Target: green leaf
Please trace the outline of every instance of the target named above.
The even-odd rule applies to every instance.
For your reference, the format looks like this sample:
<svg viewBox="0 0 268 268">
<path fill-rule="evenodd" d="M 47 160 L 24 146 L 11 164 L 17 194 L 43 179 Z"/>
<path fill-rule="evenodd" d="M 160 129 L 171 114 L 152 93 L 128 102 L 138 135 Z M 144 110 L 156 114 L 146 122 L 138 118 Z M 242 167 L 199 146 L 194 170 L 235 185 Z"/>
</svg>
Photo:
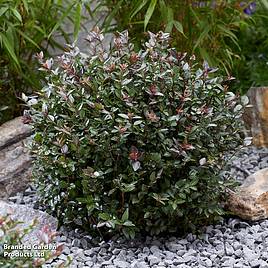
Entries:
<svg viewBox="0 0 268 268">
<path fill-rule="evenodd" d="M 230 38 L 237 47 L 238 48 L 240 48 L 240 45 L 238 43 L 238 39 L 236 35 L 223 25 L 217 25 L 218 29 L 219 27 L 219 32 L 223 34 L 221 35 L 224 35 Z"/>
<path fill-rule="evenodd" d="M 167 16 L 166 21 L 167 19 L 165 30 L 165 32 L 169 32 L 169 34 L 172 30 L 174 22 L 174 17 L 173 10 L 169 7 L 167 7 Z"/>
<path fill-rule="evenodd" d="M 146 219 L 150 217 L 151 216 L 151 212 L 146 212 L 144 215 L 144 219 Z"/>
<path fill-rule="evenodd" d="M 125 237 L 128 239 L 130 238 L 129 231 L 127 228 L 123 228 L 122 231 Z"/>
<path fill-rule="evenodd" d="M 135 186 L 136 182 L 133 182 L 128 184 L 126 183 L 122 183 L 121 188 L 120 188 L 122 192 L 130 192 L 134 190 L 135 188 Z"/>
<path fill-rule="evenodd" d="M 150 181 L 155 181 L 156 177 L 156 175 L 155 171 L 153 171 L 150 176 Z"/>
<path fill-rule="evenodd" d="M 130 15 L 130 20 L 146 5 L 148 1 L 149 0 L 139 0 L 136 4 L 134 8 L 133 9 L 133 10 Z"/>
<path fill-rule="evenodd" d="M 179 193 L 179 197 L 183 199 L 186 199 L 186 197 L 185 193 Z"/>
<path fill-rule="evenodd" d="M 105 29 L 106 32 L 108 28 L 111 24 L 111 21 L 114 19 L 115 15 L 118 11 L 119 10 L 121 5 L 123 1 L 124 0 L 120 0 L 120 2 L 119 0 L 115 6 L 114 6 L 112 10 L 109 14 L 105 19 L 102 25 L 102 28 L 106 28 Z"/>
<path fill-rule="evenodd" d="M 210 33 L 211 27 L 210 25 L 206 25 L 204 28 L 204 29 L 199 36 L 193 48 L 193 52 L 194 52 L 196 48 L 200 46 L 204 40 L 208 37 L 208 35 L 209 31 Z"/>
<path fill-rule="evenodd" d="M 8 106 L 2 106 L 1 108 L 0 106 L 0 111 L 3 111 L 8 109 L 10 107 Z"/>
<path fill-rule="evenodd" d="M 268 10 L 268 0 L 262 0 L 260 1 L 263 6 Z"/>
<path fill-rule="evenodd" d="M 197 188 L 194 186 L 190 186 L 190 189 L 196 191 L 197 191 Z"/>
<path fill-rule="evenodd" d="M 167 18 L 167 11 L 168 13 L 167 8 L 168 8 L 164 0 L 159 0 L 159 7 L 161 14 L 163 18 L 163 19 Z"/>
<path fill-rule="evenodd" d="M 34 136 L 34 140 L 37 142 L 41 142 L 43 138 L 41 134 L 42 133 L 36 133 Z"/>
<path fill-rule="evenodd" d="M 123 224 L 123 226 L 134 227 L 135 225 L 130 221 L 125 221 Z"/>
<path fill-rule="evenodd" d="M 23 37 L 28 41 L 33 44 L 36 48 L 40 49 L 40 46 L 32 39 L 19 29 L 17 28 L 14 29 Z"/>
<path fill-rule="evenodd" d="M 146 31 L 147 26 L 151 17 L 153 14 L 157 1 L 158 0 L 151 0 L 149 7 L 146 12 L 144 22 L 144 31 Z"/>
<path fill-rule="evenodd" d="M 15 53 L 13 45 L 7 37 L 2 33 L 0 33 L 0 36 L 2 40 L 4 47 L 4 49 L 6 49 L 8 53 L 17 67 L 20 67 L 20 64 L 18 59 Z"/>
<path fill-rule="evenodd" d="M 50 39 L 50 38 L 55 31 L 60 27 L 64 20 L 70 13 L 70 12 L 75 4 L 76 3 L 71 3 L 73 4 L 70 4 L 68 8 L 66 10 L 58 20 L 56 24 L 55 24 L 53 28 L 48 35 L 48 39 Z"/>
<path fill-rule="evenodd" d="M 143 123 L 143 121 L 142 120 L 138 120 L 136 121 L 135 121 L 133 125 L 135 126 Z"/>
<path fill-rule="evenodd" d="M 127 207 L 126 209 L 122 216 L 122 221 L 125 222 L 128 220 L 129 216 L 129 210 Z"/>
<path fill-rule="evenodd" d="M 132 239 L 136 238 L 135 237 L 135 231 L 132 227 L 131 230 L 130 228 L 128 232 L 130 237 Z"/>
<path fill-rule="evenodd" d="M 108 193 L 108 196 L 112 195 L 116 190 L 116 188 L 113 188 L 115 189 L 111 189 Z"/>
<path fill-rule="evenodd" d="M 0 7 L 0 18 L 3 14 L 4 16 L 4 13 L 10 8 L 6 7 L 2 7 L 1 9 Z"/>
<path fill-rule="evenodd" d="M 175 27 L 180 33 L 184 34 L 183 29 L 183 28 L 182 24 L 178 21 L 174 20 L 173 23 Z"/>
<path fill-rule="evenodd" d="M 157 163 L 161 161 L 161 154 L 159 153 L 152 153 L 151 156 L 151 160 L 157 162 Z"/>
<path fill-rule="evenodd" d="M 107 221 L 111 218 L 110 217 L 107 213 L 101 213 L 97 216 L 99 216 L 99 218 L 105 221 Z"/>
<path fill-rule="evenodd" d="M 126 114 L 119 114 L 117 115 L 125 119 L 129 119 L 128 115 Z"/>
<path fill-rule="evenodd" d="M 74 21 L 74 40 L 76 41 L 77 39 L 81 24 L 82 6 L 81 2 L 80 4 L 79 2 L 76 7 L 76 9 Z"/>
<path fill-rule="evenodd" d="M 15 17 L 21 22 L 22 22 L 22 18 L 19 12 L 15 9 L 11 9 Z"/>
</svg>

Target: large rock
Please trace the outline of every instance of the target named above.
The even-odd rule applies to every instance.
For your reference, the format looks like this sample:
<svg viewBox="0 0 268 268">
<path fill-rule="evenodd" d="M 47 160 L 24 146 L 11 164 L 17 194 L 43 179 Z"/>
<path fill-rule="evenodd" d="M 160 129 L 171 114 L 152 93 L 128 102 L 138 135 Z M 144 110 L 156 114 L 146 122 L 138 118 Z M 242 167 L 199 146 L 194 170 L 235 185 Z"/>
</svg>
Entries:
<svg viewBox="0 0 268 268">
<path fill-rule="evenodd" d="M 29 243 L 34 244 L 39 243 L 39 232 L 45 227 L 43 226 L 48 226 L 51 231 L 54 232 L 56 231 L 58 225 L 58 221 L 53 217 L 44 212 L 36 210 L 32 208 L 25 205 L 19 205 L 3 201 L 0 200 L 0 217 L 5 217 L 8 213 L 13 220 L 22 222 L 15 228 L 23 229 L 28 227 L 32 224 L 34 219 L 37 219 L 37 224 L 30 233 L 26 235 L 23 239 L 23 243 Z"/>
<path fill-rule="evenodd" d="M 5 123 L 0 126 L 0 150 L 4 149 L 5 148 L 22 140 L 31 135 L 32 131 L 31 127 L 28 125 L 23 123 L 22 121 L 22 117 L 18 117 L 14 119 Z"/>
<path fill-rule="evenodd" d="M 25 125 L 22 121 L 22 117 L 18 117 L 0 126 L 0 199 L 6 199 L 10 196 L 24 190 L 28 186 L 31 174 L 31 157 L 29 151 L 26 146 L 26 144 L 29 140 L 29 136 L 31 135 L 32 131 L 29 125 Z"/>
<path fill-rule="evenodd" d="M 243 219 L 248 220 L 255 221 L 268 218 L 268 168 L 260 170 L 249 176 L 239 188 L 236 192 L 230 193 L 227 204 L 228 209 L 232 211 L 236 215 Z"/>
<path fill-rule="evenodd" d="M 268 147 L 268 87 L 253 87 L 248 91 L 247 95 L 249 98 L 249 102 L 250 106 L 246 108 L 243 117 L 246 127 L 248 130 L 250 135 L 253 139 L 252 141 L 255 146 L 260 147 Z"/>
</svg>

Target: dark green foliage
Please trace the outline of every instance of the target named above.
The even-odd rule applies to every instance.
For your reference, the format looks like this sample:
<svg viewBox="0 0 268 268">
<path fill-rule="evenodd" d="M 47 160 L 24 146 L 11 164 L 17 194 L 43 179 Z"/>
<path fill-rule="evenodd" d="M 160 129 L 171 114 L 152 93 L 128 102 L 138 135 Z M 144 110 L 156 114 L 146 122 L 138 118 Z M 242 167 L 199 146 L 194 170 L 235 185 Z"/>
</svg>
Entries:
<svg viewBox="0 0 268 268">
<path fill-rule="evenodd" d="M 231 151 L 241 144 L 241 124 L 239 120 L 243 106 L 239 102 L 239 98 L 232 93 L 228 92 L 221 79 L 211 75 L 215 70 L 208 67 L 206 62 L 203 67 L 198 65 L 195 59 L 168 47 L 168 34 L 161 33 L 156 34 L 149 33 L 150 39 L 138 53 L 134 52 L 133 45 L 128 42 L 127 32 L 120 33 L 114 40 L 114 48 L 108 52 L 103 50 L 101 33 L 97 30 L 89 35 L 90 55 L 81 54 L 77 48 L 73 48 L 56 61 L 55 66 L 51 67 L 52 60 L 43 61 L 39 54 L 43 70 L 47 72 L 48 82 L 38 100 L 34 96 L 26 101 L 33 106 L 25 117 L 32 121 L 36 132 L 33 147 L 36 157 L 34 175 L 39 185 L 39 191 L 45 204 L 64 222 L 81 224 L 102 233 L 115 230 L 123 233 L 132 238 L 138 230 L 157 234 L 164 232 L 181 231 L 193 226 L 209 222 L 223 214 L 220 204 L 228 183 L 221 180 L 219 174 L 224 163 L 223 154 Z"/>
<path fill-rule="evenodd" d="M 267 30 L 268 26 L 268 21 L 267 10 L 262 7 L 263 6 L 258 5 L 258 10 L 251 16 L 254 20 L 254 24 L 247 27 L 242 27 L 238 34 L 239 42 L 241 48 L 241 52 L 239 54 L 240 59 L 235 62 L 235 66 L 234 70 L 233 75 L 237 78 L 235 86 L 239 88 L 242 92 L 246 92 L 251 86 L 268 86 L 268 34 Z"/>
<path fill-rule="evenodd" d="M 66 32 L 63 26 L 67 22 L 74 27 L 74 37 L 76 39 L 82 17 L 81 11 L 82 5 L 80 0 L 67 0 L 63 1 L 53 0 L 1 0 L 0 3 L 0 110 L 4 105 L 8 108 L 1 112 L 0 124 L 19 115 L 22 109 L 21 103 L 18 99 L 22 92 L 30 93 L 33 88 L 35 90 L 41 88 L 42 77 L 36 73 L 36 62 L 34 58 L 34 54 L 42 50 L 48 55 L 48 51 L 55 48 L 64 49 L 55 37 L 55 34 L 64 38 L 66 42 L 70 41 L 69 33 Z"/>
<path fill-rule="evenodd" d="M 135 38 L 136 43 L 139 44 L 140 40 L 144 40 L 144 31 L 147 30 L 154 32 L 160 31 L 170 32 L 172 37 L 173 46 L 179 51 L 194 54 L 200 59 L 205 59 L 212 66 L 218 67 L 225 74 L 232 75 L 234 68 L 234 63 L 241 53 L 237 33 L 242 25 L 245 26 L 253 24 L 251 17 L 243 11 L 249 6 L 252 1 L 248 0 L 244 1 L 230 0 L 209 0 L 205 1 L 195 0 L 182 0 L 178 1 L 174 0 L 100 0 L 95 11 L 105 7 L 109 10 L 103 22 L 103 26 L 107 31 L 111 31 L 129 29 L 131 38 Z M 262 0 L 257 3 L 263 7 L 262 3 L 268 0 Z"/>
<path fill-rule="evenodd" d="M 205 59 L 212 66 L 218 67 L 223 75 L 229 75 L 236 78 L 232 91 L 245 93 L 251 86 L 267 85 L 268 80 L 267 63 L 267 18 L 268 0 L 255 1 L 249 0 L 242 1 L 232 0 L 208 0 L 206 1 L 194 0 L 101 0 L 93 12 L 97 12 L 104 7 L 109 10 L 103 22 L 103 27 L 108 31 L 123 30 L 128 28 L 130 33 L 131 38 L 135 38 L 135 44 L 139 45 L 141 40 L 145 39 L 144 29 L 156 32 L 160 30 L 171 33 L 172 39 L 172 45 L 179 51 L 194 54 L 200 59 Z"/>
</svg>

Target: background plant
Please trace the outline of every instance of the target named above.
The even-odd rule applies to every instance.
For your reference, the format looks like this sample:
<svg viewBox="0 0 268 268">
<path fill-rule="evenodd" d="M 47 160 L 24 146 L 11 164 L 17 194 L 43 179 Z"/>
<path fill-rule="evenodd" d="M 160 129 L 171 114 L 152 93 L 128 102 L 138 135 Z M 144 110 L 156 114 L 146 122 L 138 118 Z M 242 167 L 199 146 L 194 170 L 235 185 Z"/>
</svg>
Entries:
<svg viewBox="0 0 268 268">
<path fill-rule="evenodd" d="M 104 8 L 109 9 L 103 23 L 103 27 L 108 31 L 129 29 L 130 35 L 139 44 L 140 40 L 144 40 L 144 33 L 146 29 L 155 32 L 160 30 L 171 33 L 172 39 L 172 45 L 179 51 L 194 54 L 201 60 L 205 59 L 211 66 L 218 67 L 224 75 L 232 76 L 236 75 L 239 77 L 243 76 L 243 68 L 238 68 L 241 72 L 238 74 L 236 69 L 238 65 L 243 66 L 246 62 L 240 58 L 248 59 L 243 50 L 247 45 L 258 50 L 256 42 L 241 44 L 239 32 L 242 28 L 247 31 L 247 27 L 251 27 L 249 31 L 255 31 L 254 36 L 259 32 L 259 28 L 258 19 L 254 24 L 254 19 L 252 16 L 257 6 L 266 12 L 268 4 L 267 0 L 254 1 L 222 0 L 218 1 L 212 0 L 203 1 L 187 0 L 175 1 L 171 0 L 102 0 L 93 12 Z M 237 90 L 248 85 L 242 84 L 238 84 Z M 250 61 L 245 64 L 250 67 Z M 242 88 L 243 92 L 248 89 Z"/>
<path fill-rule="evenodd" d="M 268 32 L 267 34 L 268 21 L 267 10 L 260 5 L 256 5 L 256 11 L 251 16 L 255 23 L 246 27 L 242 27 L 238 33 L 239 44 L 241 48 L 241 52 L 239 55 L 239 60 L 235 61 L 234 75 L 237 79 L 235 86 L 239 88 L 244 92 L 252 86 L 268 86 Z"/>
<path fill-rule="evenodd" d="M 9 119 L 19 114 L 21 110 L 21 106 L 18 100 L 21 96 L 21 92 L 31 92 L 32 89 L 36 90 L 41 87 L 42 76 L 36 74 L 36 67 L 34 59 L 34 54 L 42 50 L 47 54 L 49 49 L 59 48 L 63 50 L 63 46 L 56 40 L 55 35 L 60 35 L 64 37 L 66 42 L 70 42 L 70 35 L 65 31 L 63 26 L 69 21 L 74 28 L 74 39 L 76 39 L 79 30 L 82 17 L 82 3 L 78 0 L 69 0 L 65 1 L 57 0 L 1 0 L 0 3 L 0 109 L 3 105 L 9 107 L 2 112 L 2 121 L 0 118 L 0 123 Z"/>
<path fill-rule="evenodd" d="M 113 40 L 114 46 L 110 52 L 103 49 L 103 36 L 97 29 L 88 36 L 91 53 L 87 55 L 80 53 L 78 48 L 72 48 L 55 63 L 51 60 L 43 60 L 43 54 L 38 55 L 43 69 L 49 78 L 40 96 L 24 97 L 32 108 L 25 115 L 28 122 L 32 122 L 36 132 L 33 145 L 33 152 L 36 156 L 34 172 L 43 202 L 62 222 L 79 224 L 104 235 L 111 231 L 122 232 L 128 237 L 134 237 L 135 232 L 150 232 L 155 235 L 163 232 L 182 231 L 200 224 L 208 223 L 223 214 L 220 203 L 230 182 L 222 180 L 219 175 L 225 162 L 223 156 L 225 152 L 229 153 L 241 144 L 241 125 L 240 118 L 243 106 L 239 102 L 239 97 L 228 91 L 223 79 L 213 76 L 214 69 L 210 68 L 206 63 L 202 66 L 198 65 L 194 56 L 190 57 L 168 47 L 168 34 L 150 34 L 150 40 L 144 44 L 144 49 L 136 53 L 133 44 L 129 43 L 127 31 L 120 34 Z"/>
</svg>

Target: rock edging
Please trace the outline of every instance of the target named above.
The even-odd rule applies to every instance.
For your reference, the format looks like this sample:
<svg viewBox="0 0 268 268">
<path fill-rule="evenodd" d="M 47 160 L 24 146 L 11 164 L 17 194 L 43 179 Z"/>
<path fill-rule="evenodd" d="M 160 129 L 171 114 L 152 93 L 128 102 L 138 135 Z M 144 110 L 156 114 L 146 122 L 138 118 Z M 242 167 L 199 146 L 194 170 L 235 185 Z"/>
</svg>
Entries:
<svg viewBox="0 0 268 268">
<path fill-rule="evenodd" d="M 6 199 L 10 196 L 22 191 L 27 188 L 31 175 L 31 156 L 29 151 L 25 145 L 30 140 L 29 136 L 32 134 L 32 130 L 30 126 L 23 124 L 22 117 L 18 117 L 0 126 L 0 199 Z"/>
</svg>

